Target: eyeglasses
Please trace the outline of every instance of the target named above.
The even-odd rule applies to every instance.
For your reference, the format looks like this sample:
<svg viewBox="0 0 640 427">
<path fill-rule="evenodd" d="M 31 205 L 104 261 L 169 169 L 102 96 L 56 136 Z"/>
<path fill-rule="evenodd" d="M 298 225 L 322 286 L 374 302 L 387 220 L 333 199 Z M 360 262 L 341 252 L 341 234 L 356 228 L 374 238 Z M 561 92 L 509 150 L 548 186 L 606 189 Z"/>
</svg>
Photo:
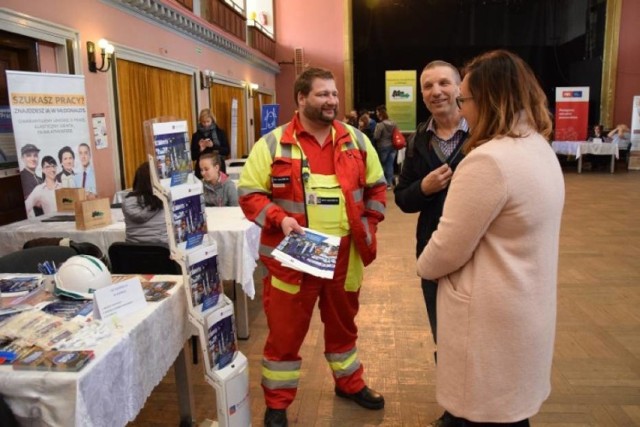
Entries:
<svg viewBox="0 0 640 427">
<path fill-rule="evenodd" d="M 458 108 L 460 109 L 462 108 L 462 104 L 468 100 L 473 99 L 473 97 L 471 96 L 465 97 L 459 96 L 455 98 L 456 103 Z"/>
</svg>

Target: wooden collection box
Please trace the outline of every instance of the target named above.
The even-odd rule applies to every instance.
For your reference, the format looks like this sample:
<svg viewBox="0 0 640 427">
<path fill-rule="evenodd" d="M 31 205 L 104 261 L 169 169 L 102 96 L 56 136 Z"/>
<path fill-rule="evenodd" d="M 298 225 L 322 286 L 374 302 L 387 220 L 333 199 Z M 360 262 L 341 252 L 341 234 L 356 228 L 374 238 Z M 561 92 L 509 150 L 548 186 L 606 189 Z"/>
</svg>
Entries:
<svg viewBox="0 0 640 427">
<path fill-rule="evenodd" d="M 86 194 L 84 188 L 60 188 L 55 191 L 56 199 L 57 211 L 64 212 L 75 212 L 75 202 L 80 201 L 86 200 Z"/>
<path fill-rule="evenodd" d="M 82 201 L 76 204 L 75 208 L 76 228 L 80 230 L 86 230 L 103 227 L 111 224 L 111 217 L 110 200 L 107 198 L 100 198 L 102 199 L 86 200 Z"/>
</svg>

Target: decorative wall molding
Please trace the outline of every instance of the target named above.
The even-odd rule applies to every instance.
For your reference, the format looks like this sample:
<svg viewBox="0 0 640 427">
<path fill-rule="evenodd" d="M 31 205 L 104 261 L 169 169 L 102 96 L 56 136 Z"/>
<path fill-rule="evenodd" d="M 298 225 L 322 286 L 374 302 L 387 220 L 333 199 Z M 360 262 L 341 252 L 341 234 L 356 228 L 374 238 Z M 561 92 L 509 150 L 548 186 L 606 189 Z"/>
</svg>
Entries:
<svg viewBox="0 0 640 427">
<path fill-rule="evenodd" d="M 138 17 L 178 32 L 206 45 L 261 68 L 272 73 L 280 73 L 280 66 L 274 61 L 262 58 L 262 54 L 255 51 L 246 45 L 237 42 L 218 32 L 213 28 L 213 24 L 205 25 L 189 16 L 186 11 L 174 9 L 158 0 L 101 0 L 105 3 L 110 4 Z"/>
</svg>

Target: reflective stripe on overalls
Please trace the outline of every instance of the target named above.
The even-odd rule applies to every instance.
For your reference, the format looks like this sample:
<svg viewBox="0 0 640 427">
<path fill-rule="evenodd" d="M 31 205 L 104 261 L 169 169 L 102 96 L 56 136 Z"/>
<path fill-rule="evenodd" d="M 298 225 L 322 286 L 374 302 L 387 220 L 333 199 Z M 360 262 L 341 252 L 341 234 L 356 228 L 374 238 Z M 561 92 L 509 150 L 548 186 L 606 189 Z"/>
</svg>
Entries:
<svg viewBox="0 0 640 427">
<path fill-rule="evenodd" d="M 308 227 L 324 233 L 342 237 L 350 234 L 350 229 L 344 196 L 336 175 L 327 175 L 315 174 L 309 168 L 307 159 L 294 134 L 296 145 L 273 144 L 273 141 L 268 141 L 270 149 L 276 148 L 272 153 L 272 158 L 278 157 L 301 160 L 303 167 L 305 205 Z M 344 286 L 347 291 L 358 291 L 362 282 L 364 271 L 364 265 L 352 238 L 350 246 L 348 267 Z M 283 291 L 294 294 L 299 292 L 299 286 L 287 283 L 274 276 L 271 281 L 273 286 Z M 354 145 L 350 143 L 345 145 L 342 149 L 355 149 Z M 284 205 L 285 210 L 290 210 Z"/>
</svg>

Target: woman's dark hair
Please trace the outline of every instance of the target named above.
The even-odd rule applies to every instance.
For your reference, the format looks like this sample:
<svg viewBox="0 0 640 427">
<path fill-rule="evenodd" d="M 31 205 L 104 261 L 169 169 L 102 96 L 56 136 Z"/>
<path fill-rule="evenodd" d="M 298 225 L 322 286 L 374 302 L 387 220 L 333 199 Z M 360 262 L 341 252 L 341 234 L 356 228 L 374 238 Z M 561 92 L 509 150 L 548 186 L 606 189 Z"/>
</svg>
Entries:
<svg viewBox="0 0 640 427">
<path fill-rule="evenodd" d="M 155 211 L 163 208 L 162 202 L 158 197 L 153 194 L 153 188 L 151 183 L 149 163 L 145 162 L 138 167 L 136 171 L 133 183 L 133 190 L 125 197 L 137 197 L 138 204 L 144 207 L 148 207 Z"/>
<path fill-rule="evenodd" d="M 45 164 L 49 164 L 57 167 L 57 163 L 54 157 L 48 155 L 43 157 L 41 161 L 42 173 L 42 179 L 45 180 L 45 176 L 44 169 Z"/>
</svg>

